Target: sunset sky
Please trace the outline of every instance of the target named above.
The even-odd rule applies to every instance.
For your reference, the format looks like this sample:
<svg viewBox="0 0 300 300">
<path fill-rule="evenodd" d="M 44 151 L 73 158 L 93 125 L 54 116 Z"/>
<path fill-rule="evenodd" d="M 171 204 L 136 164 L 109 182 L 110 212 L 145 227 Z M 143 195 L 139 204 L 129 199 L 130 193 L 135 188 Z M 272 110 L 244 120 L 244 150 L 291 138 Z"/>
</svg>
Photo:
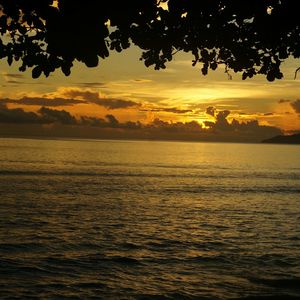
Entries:
<svg viewBox="0 0 300 300">
<path fill-rule="evenodd" d="M 59 69 L 47 78 L 43 75 L 38 79 L 32 79 L 30 70 L 24 73 L 18 72 L 18 63 L 14 63 L 10 68 L 3 59 L 0 63 L 1 71 L 0 82 L 1 88 L 0 93 L 1 109 L 11 110 L 17 108 L 21 108 L 26 112 L 37 112 L 42 106 L 57 110 L 65 110 L 77 119 L 83 116 L 98 118 L 107 120 L 107 115 L 111 115 L 120 123 L 129 122 L 140 122 L 144 124 L 160 124 L 158 120 L 162 122 L 184 124 L 196 121 L 205 129 L 209 123 L 204 124 L 205 121 L 216 122 L 218 113 L 227 111 L 223 116 L 230 124 L 234 118 L 240 123 L 257 120 L 259 125 L 277 127 L 287 134 L 300 131 L 300 75 L 294 80 L 295 71 L 300 64 L 296 61 L 288 60 L 283 65 L 284 79 L 269 83 L 264 76 L 259 76 L 243 81 L 240 74 L 231 73 L 233 80 L 229 80 L 221 65 L 216 71 L 210 71 L 206 77 L 201 74 L 201 65 L 191 66 L 192 56 L 184 53 L 176 53 L 172 62 L 168 63 L 167 69 L 156 71 L 151 68 L 146 68 L 139 59 L 141 51 L 133 46 L 128 50 L 118 53 L 111 52 L 109 58 L 102 60 L 97 68 L 88 68 L 80 63 L 75 63 L 71 75 L 67 78 Z M 209 113 L 208 108 L 213 109 L 214 113 Z"/>
</svg>

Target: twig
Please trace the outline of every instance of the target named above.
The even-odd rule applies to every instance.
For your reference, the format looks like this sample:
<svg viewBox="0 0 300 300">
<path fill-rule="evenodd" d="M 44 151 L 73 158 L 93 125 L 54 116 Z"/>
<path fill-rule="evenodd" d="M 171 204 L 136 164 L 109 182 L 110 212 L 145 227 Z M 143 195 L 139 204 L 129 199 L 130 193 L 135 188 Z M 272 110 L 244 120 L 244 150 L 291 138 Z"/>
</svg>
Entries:
<svg viewBox="0 0 300 300">
<path fill-rule="evenodd" d="M 228 80 L 232 80 L 232 76 L 229 72 L 228 65 L 225 65 L 225 73 L 227 74 L 228 78 Z M 300 70 L 300 67 L 299 68 Z"/>
<path fill-rule="evenodd" d="M 295 72 L 294 81 L 296 79 L 298 71 L 300 70 L 300 67 L 298 67 Z"/>
<path fill-rule="evenodd" d="M 172 56 L 176 54 L 180 51 L 182 50 L 180 49 L 177 50 L 170 54 L 172 55 Z M 299 67 L 299 69 L 300 69 L 300 68 Z"/>
</svg>

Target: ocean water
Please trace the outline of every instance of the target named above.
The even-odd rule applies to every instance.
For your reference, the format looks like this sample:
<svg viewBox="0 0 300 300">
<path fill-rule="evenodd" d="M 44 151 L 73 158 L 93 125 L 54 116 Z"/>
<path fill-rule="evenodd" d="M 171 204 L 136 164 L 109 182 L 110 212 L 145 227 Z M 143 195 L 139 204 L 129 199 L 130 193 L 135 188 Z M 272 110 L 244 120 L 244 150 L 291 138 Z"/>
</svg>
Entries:
<svg viewBox="0 0 300 300">
<path fill-rule="evenodd" d="M 168 142 L 59 140 L 0 139 L 0 299 L 7 299 L 300 299 L 300 146 L 253 144 L 199 143 Z"/>
</svg>

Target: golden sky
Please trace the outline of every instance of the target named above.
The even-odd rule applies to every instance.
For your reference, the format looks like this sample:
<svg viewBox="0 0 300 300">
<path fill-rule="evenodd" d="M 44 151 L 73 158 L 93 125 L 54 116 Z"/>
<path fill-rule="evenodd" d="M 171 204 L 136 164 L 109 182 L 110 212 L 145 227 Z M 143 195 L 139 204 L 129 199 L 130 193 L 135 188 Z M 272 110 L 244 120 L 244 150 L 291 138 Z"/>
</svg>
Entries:
<svg viewBox="0 0 300 300">
<path fill-rule="evenodd" d="M 235 119 L 241 121 L 257 120 L 260 125 L 268 125 L 278 127 L 287 133 L 300 130 L 299 104 L 300 92 L 300 78 L 294 79 L 295 70 L 300 65 L 298 61 L 290 60 L 283 64 L 284 79 L 269 83 L 262 75 L 242 81 L 241 74 L 231 73 L 233 80 L 229 80 L 222 66 L 216 71 L 210 71 L 206 77 L 201 74 L 201 64 L 195 67 L 191 66 L 192 55 L 178 53 L 174 56 L 174 60 L 167 65 L 167 69 L 156 71 L 151 68 L 146 68 L 139 59 L 141 51 L 134 47 L 120 53 L 112 53 L 95 68 L 88 68 L 82 64 L 76 62 L 71 74 L 68 78 L 59 69 L 47 78 L 42 75 L 39 79 L 32 79 L 30 70 L 24 73 L 18 72 L 18 63 L 14 63 L 10 68 L 3 59 L 0 63 L 1 70 L 0 77 L 0 98 L 10 109 L 19 107 L 27 111 L 36 111 L 42 106 L 39 102 L 24 105 L 25 101 L 19 103 L 12 101 L 5 101 L 5 99 L 16 100 L 24 98 L 37 98 L 44 99 L 43 106 L 47 106 L 47 99 L 68 99 L 79 100 L 71 105 L 66 105 L 62 102 L 51 102 L 51 106 L 57 109 L 63 109 L 78 117 L 83 115 L 102 118 L 109 114 L 115 116 L 120 122 L 137 121 L 148 123 L 156 119 L 168 122 L 183 122 L 213 120 L 212 116 L 206 113 L 207 107 L 214 107 L 218 111 L 226 110 L 230 111 L 228 121 Z"/>
</svg>

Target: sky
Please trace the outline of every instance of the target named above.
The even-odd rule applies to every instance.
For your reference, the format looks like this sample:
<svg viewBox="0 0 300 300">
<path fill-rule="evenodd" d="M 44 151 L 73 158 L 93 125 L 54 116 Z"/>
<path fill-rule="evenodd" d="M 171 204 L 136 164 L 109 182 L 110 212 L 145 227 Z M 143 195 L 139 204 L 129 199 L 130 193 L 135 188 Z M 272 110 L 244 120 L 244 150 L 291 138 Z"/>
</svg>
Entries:
<svg viewBox="0 0 300 300">
<path fill-rule="evenodd" d="M 300 66 L 300 62 L 290 59 L 283 63 L 282 69 L 285 79 L 269 82 L 262 75 L 243 81 L 240 73 L 231 73 L 233 79 L 229 79 L 222 66 L 205 76 L 200 72 L 201 64 L 192 67 L 192 55 L 184 53 L 177 53 L 166 69 L 157 71 L 146 67 L 139 59 L 142 51 L 133 46 L 121 53 L 111 52 L 108 58 L 100 61 L 99 67 L 89 68 L 79 62 L 75 63 L 70 76 L 68 78 L 58 69 L 47 78 L 43 75 L 37 79 L 32 79 L 30 71 L 18 72 L 18 63 L 14 62 L 12 66 L 8 66 L 5 60 L 0 60 L 0 122 L 3 124 L 0 129 L 0 135 L 58 135 L 107 138 L 139 138 L 232 141 L 258 141 L 281 133 L 288 134 L 300 131 L 300 75 L 294 80 L 295 70 Z"/>
</svg>

